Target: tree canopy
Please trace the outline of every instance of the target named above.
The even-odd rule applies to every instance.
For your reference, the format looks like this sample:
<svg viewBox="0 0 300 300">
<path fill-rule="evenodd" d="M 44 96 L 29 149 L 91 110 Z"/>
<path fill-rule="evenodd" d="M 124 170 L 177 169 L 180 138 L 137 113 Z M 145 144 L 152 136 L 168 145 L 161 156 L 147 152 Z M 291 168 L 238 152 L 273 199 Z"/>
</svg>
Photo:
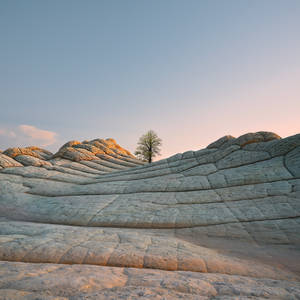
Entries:
<svg viewBox="0 0 300 300">
<path fill-rule="evenodd" d="M 138 158 L 148 162 L 149 163 L 151 163 L 154 157 L 158 155 L 160 155 L 160 146 L 162 145 L 162 141 L 158 136 L 153 130 L 149 130 L 146 134 L 142 135 L 137 143 L 138 145 L 136 149 L 135 154 Z"/>
</svg>

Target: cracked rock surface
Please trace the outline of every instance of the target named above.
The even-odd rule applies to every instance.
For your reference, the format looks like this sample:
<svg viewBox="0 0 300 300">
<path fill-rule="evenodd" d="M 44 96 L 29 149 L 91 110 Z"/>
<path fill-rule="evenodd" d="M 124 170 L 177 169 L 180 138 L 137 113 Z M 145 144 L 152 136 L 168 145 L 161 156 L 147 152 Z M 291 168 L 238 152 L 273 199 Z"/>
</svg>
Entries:
<svg viewBox="0 0 300 300">
<path fill-rule="evenodd" d="M 85 141 L 71 141 L 62 146 L 55 155 L 38 147 L 11 148 L 0 153 L 0 299 L 237 299 L 299 299 L 300 290 L 300 134 L 282 139 L 278 135 L 268 132 L 248 133 L 238 138 L 226 136 L 209 145 L 206 149 L 186 152 L 146 165 L 117 144 L 113 139 Z"/>
</svg>

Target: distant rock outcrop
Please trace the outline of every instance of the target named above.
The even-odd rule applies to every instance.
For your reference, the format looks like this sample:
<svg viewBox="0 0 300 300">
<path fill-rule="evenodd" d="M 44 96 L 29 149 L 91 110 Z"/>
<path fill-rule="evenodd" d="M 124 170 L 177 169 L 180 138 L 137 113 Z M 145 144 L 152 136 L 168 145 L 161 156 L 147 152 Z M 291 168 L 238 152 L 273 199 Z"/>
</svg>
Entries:
<svg viewBox="0 0 300 300">
<path fill-rule="evenodd" d="M 112 171 L 115 169 L 123 169 L 127 167 L 131 167 L 144 164 L 144 162 L 142 162 L 136 158 L 127 150 L 118 145 L 114 139 L 109 138 L 107 139 L 93 139 L 95 140 L 81 142 L 77 141 L 70 141 L 66 143 L 60 148 L 58 152 L 54 154 L 46 150 L 34 146 L 23 148 L 10 148 L 1 153 L 0 154 L 0 168 L 4 168 L 28 166 L 32 166 L 39 167 L 43 166 L 52 167 L 67 165 L 72 168 L 81 168 L 76 164 L 72 164 L 72 162 L 89 161 L 96 161 L 96 169 L 100 169 L 105 173 L 108 171 Z"/>
<path fill-rule="evenodd" d="M 232 299 L 237 297 L 243 299 L 297 299 L 300 290 L 300 134 L 281 139 L 278 135 L 268 132 L 258 132 L 243 135 L 237 138 L 226 136 L 214 142 L 204 149 L 177 154 L 169 158 L 145 165 L 111 139 L 79 142 L 71 141 L 62 146 L 55 155 L 35 147 L 9 149 L 0 154 L 0 293 L 6 299 L 18 299 L 23 296 L 27 299 L 135 299 L 139 298 L 162 299 Z"/>
<path fill-rule="evenodd" d="M 237 138 L 235 138 L 232 136 L 228 135 L 221 138 L 207 146 L 208 149 L 212 149 L 215 148 L 220 149 L 224 149 L 229 147 L 233 145 L 237 145 L 241 147 L 242 148 L 248 144 L 264 142 L 280 139 L 280 135 L 279 137 L 276 133 L 260 131 L 262 132 L 250 133 L 248 133 Z"/>
</svg>

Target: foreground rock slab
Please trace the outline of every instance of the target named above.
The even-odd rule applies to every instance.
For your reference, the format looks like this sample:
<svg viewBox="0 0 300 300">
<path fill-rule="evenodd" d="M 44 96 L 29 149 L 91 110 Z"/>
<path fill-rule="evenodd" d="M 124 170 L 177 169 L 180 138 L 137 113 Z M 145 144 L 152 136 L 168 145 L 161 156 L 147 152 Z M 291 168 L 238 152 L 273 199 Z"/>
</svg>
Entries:
<svg viewBox="0 0 300 300">
<path fill-rule="evenodd" d="M 77 265 L 51 264 L 38 264 L 7 262 L 0 262 L 0 284 L 1 294 L 0 299 L 101 299 L 226 299 L 251 299 L 255 298 L 266 299 L 296 299 L 300 293 L 300 282 L 294 282 L 265 279 L 258 279 L 242 276 L 219 274 L 210 274 L 195 272 L 175 272 L 147 269 L 141 269 Z"/>
<path fill-rule="evenodd" d="M 89 228 L 62 226 L 24 222 L 0 221 L 0 259 L 5 260 L 38 263 L 86 264 L 108 266 L 146 268 L 180 271 L 188 271 L 232 274 L 262 278 L 268 278 L 290 280 L 299 280 L 298 276 L 284 269 L 257 262 L 252 259 L 244 259 L 222 254 L 215 250 L 188 242 L 176 237 L 168 231 L 127 229 L 119 228 Z"/>
</svg>

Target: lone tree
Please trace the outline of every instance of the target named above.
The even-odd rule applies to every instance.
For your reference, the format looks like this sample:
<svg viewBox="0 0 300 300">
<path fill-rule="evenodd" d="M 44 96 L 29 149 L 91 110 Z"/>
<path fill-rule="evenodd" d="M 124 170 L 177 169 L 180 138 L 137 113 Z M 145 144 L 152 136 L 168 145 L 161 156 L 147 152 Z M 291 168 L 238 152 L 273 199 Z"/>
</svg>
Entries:
<svg viewBox="0 0 300 300">
<path fill-rule="evenodd" d="M 136 151 L 135 150 L 135 155 L 139 158 L 145 161 L 148 161 L 148 163 L 151 163 L 153 158 L 157 155 L 160 155 L 160 146 L 162 145 L 162 141 L 153 130 L 149 130 L 148 132 L 140 137 Z"/>
</svg>

